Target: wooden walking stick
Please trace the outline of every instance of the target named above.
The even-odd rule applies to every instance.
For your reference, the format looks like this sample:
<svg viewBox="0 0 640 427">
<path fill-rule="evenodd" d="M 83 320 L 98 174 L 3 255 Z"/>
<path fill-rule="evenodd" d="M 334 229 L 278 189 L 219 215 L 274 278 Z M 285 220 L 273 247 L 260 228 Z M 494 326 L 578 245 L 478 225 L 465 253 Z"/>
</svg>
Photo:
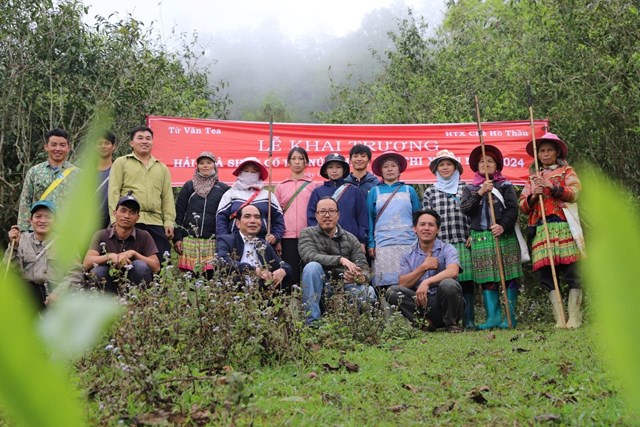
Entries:
<svg viewBox="0 0 640 427">
<path fill-rule="evenodd" d="M 11 264 L 11 260 L 12 260 L 15 243 L 15 240 L 12 239 L 9 245 L 9 254 L 6 261 L 6 266 L 4 274 L 3 281 L 4 282 L 6 281 Z"/>
<path fill-rule="evenodd" d="M 500 246 L 499 237 L 494 235 L 494 240 L 502 290 L 509 330 L 513 328 L 513 325 L 509 308 L 509 303 L 506 289 L 506 285 L 503 261 Z M 485 146 L 481 122 L 479 104 L 477 95 L 474 95 L 478 131 L 481 148 L 483 162 L 485 165 L 485 181 L 488 182 L 489 178 L 488 172 L 486 166 L 486 157 Z M 491 222 L 492 225 L 497 224 L 496 220 L 492 194 L 490 192 L 487 198 L 489 203 Z"/>
<path fill-rule="evenodd" d="M 273 142 L 273 118 L 271 115 L 269 126 L 269 147 L 268 156 L 269 160 L 268 181 L 268 207 L 267 230 L 267 235 L 271 234 L 271 213 L 272 181 L 272 164 Z"/>
<path fill-rule="evenodd" d="M 540 207 L 541 214 L 544 232 L 545 232 L 545 246 L 550 264 L 556 297 L 557 301 L 556 302 L 560 316 L 560 324 L 562 328 L 566 328 L 566 319 L 563 304 L 562 296 L 559 288 L 553 254 L 552 255 L 550 236 L 546 215 L 543 202 L 543 195 L 539 193 L 537 202 Z M 527 94 L 531 128 L 535 170 L 536 174 L 540 173 L 538 161 L 533 110 L 533 99 L 530 85 L 527 81 Z"/>
</svg>

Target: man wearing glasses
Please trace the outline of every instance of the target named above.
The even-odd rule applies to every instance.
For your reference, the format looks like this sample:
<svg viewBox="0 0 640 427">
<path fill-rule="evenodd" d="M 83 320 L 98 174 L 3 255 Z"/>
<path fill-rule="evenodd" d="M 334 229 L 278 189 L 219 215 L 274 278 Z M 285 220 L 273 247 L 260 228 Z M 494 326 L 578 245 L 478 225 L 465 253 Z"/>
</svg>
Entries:
<svg viewBox="0 0 640 427">
<path fill-rule="evenodd" d="M 303 229 L 300 236 L 298 248 L 304 268 L 302 274 L 303 307 L 307 314 L 306 323 L 313 326 L 320 320 L 324 298 L 330 296 L 333 286 L 343 284 L 345 291 L 355 296 L 360 304 L 367 302 L 373 304 L 376 299 L 375 292 L 369 284 L 370 274 L 365 256 L 358 239 L 338 225 L 340 214 L 337 203 L 332 197 L 326 197 L 319 200 L 316 206 L 315 216 L 317 221 L 317 225 Z"/>
</svg>

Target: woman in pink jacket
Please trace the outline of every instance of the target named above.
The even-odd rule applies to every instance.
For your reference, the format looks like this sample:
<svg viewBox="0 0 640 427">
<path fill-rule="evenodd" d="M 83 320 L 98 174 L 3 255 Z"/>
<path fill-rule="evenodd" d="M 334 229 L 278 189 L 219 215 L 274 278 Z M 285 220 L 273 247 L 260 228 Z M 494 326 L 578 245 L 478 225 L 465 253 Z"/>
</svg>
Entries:
<svg viewBox="0 0 640 427">
<path fill-rule="evenodd" d="M 287 163 L 291 171 L 290 177 L 275 186 L 275 195 L 283 210 L 284 215 L 285 229 L 280 248 L 283 260 L 292 266 L 294 274 L 292 283 L 300 283 L 300 257 L 298 251 L 298 240 L 301 230 L 307 226 L 307 207 L 311 194 L 316 187 L 323 183 L 312 181 L 312 175 L 304 172 L 310 160 L 307 153 L 302 147 L 293 147 L 288 154 Z"/>
</svg>

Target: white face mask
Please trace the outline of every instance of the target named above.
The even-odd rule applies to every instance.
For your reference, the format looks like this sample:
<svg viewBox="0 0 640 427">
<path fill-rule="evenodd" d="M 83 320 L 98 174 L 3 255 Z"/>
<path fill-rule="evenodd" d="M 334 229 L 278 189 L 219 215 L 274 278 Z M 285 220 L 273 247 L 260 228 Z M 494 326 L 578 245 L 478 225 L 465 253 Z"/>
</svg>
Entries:
<svg viewBox="0 0 640 427">
<path fill-rule="evenodd" d="M 248 172 L 242 171 L 238 176 L 238 181 L 246 185 L 252 185 L 257 184 L 260 180 L 260 174 L 258 173 Z"/>
</svg>

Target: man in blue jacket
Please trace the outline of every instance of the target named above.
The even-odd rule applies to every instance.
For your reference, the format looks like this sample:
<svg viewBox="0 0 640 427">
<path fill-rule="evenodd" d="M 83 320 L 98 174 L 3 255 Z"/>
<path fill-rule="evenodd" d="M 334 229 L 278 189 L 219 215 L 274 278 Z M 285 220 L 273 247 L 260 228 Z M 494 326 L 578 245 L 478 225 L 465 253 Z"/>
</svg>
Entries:
<svg viewBox="0 0 640 427">
<path fill-rule="evenodd" d="M 280 287 L 282 283 L 290 281 L 293 276 L 292 268 L 278 257 L 273 248 L 263 239 L 257 237 L 262 225 L 260 212 L 258 208 L 252 205 L 248 205 L 239 209 L 235 220 L 235 224 L 238 231 L 230 235 L 219 235 L 217 239 L 216 255 L 225 261 L 225 267 L 243 277 L 245 286 L 259 285 L 261 289 L 269 288 L 276 289 Z"/>
<path fill-rule="evenodd" d="M 331 197 L 337 202 L 340 213 L 341 212 L 338 223 L 342 228 L 355 236 L 361 242 L 364 253 L 368 235 L 368 216 L 365 195 L 359 188 L 345 181 L 345 179 L 349 174 L 349 165 L 342 155 L 335 153 L 326 156 L 320 171 L 321 176 L 329 180 L 322 185 L 316 188 L 312 193 L 308 204 L 307 213 L 308 226 L 314 226 L 318 224 L 316 216 L 316 209 L 318 201 L 327 197 Z"/>
<path fill-rule="evenodd" d="M 362 190 L 366 198 L 370 190 L 377 185 L 380 181 L 375 175 L 367 170 L 372 158 L 372 153 L 370 148 L 363 144 L 356 144 L 351 149 L 349 153 L 349 159 L 351 166 L 351 172 L 345 179 L 345 181 L 358 187 Z"/>
</svg>

